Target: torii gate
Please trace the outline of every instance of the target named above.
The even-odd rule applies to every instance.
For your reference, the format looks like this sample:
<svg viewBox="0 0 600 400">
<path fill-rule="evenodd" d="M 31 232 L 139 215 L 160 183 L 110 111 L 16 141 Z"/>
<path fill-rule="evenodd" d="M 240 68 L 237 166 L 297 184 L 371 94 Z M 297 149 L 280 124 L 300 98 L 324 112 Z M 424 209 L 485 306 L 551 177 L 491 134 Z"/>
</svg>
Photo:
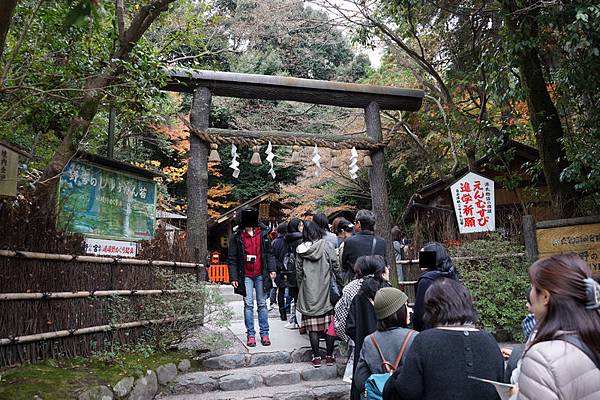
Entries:
<svg viewBox="0 0 600 400">
<path fill-rule="evenodd" d="M 188 194 L 187 228 L 188 232 L 187 247 L 195 262 L 206 265 L 208 259 L 207 250 L 207 225 L 208 155 L 210 143 L 216 141 L 217 137 L 231 143 L 248 139 L 255 143 L 271 141 L 275 144 L 287 144 L 318 145 L 322 147 L 367 149 L 371 152 L 372 166 L 368 171 L 373 210 L 376 217 L 376 233 L 385 238 L 388 244 L 387 252 L 393 267 L 392 280 L 397 284 L 391 229 L 384 165 L 384 146 L 381 125 L 380 110 L 417 111 L 421 106 L 424 94 L 421 90 L 274 76 L 212 71 L 167 70 L 169 79 L 163 90 L 194 93 L 190 116 L 191 131 L 187 181 Z M 295 101 L 307 103 L 364 109 L 367 137 L 363 139 L 347 136 L 329 136 L 295 132 L 245 131 L 209 129 L 209 114 L 213 95 L 238 98 Z"/>
</svg>

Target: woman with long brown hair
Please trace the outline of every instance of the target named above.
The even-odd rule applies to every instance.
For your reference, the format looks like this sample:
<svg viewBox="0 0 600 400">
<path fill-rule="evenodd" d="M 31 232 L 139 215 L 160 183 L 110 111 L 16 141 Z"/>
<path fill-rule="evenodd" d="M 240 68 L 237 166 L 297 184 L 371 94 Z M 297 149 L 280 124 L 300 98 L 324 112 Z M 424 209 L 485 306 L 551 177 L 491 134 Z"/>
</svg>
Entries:
<svg viewBox="0 0 600 400">
<path fill-rule="evenodd" d="M 578 400 L 600 398 L 600 284 L 592 279 L 590 269 L 580 257 L 573 253 L 545 258 L 537 261 L 529 268 L 529 276 L 532 284 L 531 301 L 536 319 L 538 323 L 533 339 L 521 362 L 521 369 L 518 381 L 518 399 Z"/>
</svg>

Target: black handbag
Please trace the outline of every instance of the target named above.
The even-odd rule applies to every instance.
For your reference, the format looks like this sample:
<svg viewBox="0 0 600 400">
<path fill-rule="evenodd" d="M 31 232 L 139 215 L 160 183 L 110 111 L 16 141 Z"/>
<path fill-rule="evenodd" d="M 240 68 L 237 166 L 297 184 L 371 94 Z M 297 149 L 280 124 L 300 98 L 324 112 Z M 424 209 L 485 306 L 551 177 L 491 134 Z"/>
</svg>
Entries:
<svg viewBox="0 0 600 400">
<path fill-rule="evenodd" d="M 336 280 L 333 271 L 331 272 L 330 287 L 330 301 L 333 306 L 337 305 L 336 304 L 340 299 L 342 295 L 341 289 L 340 288 Z"/>
</svg>

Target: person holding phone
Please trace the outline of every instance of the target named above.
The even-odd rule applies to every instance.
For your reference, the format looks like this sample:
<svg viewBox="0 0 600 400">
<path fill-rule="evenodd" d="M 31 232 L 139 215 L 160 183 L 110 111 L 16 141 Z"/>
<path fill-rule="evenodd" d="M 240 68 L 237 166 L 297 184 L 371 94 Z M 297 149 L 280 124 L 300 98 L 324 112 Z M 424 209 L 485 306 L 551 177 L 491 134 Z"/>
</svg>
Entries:
<svg viewBox="0 0 600 400">
<path fill-rule="evenodd" d="M 268 294 L 273 285 L 272 281 L 276 276 L 276 262 L 272 250 L 269 234 L 270 228 L 258 222 L 258 212 L 252 208 L 242 210 L 240 224 L 231 237 L 228 252 L 228 264 L 231 283 L 234 289 L 234 293 L 244 296 L 244 318 L 247 336 L 247 346 L 252 347 L 256 346 L 254 322 L 254 291 L 256 294 L 256 300 L 258 311 L 258 319 L 262 346 L 270 346 L 267 300 Z"/>
<path fill-rule="evenodd" d="M 432 327 L 428 324 L 423 322 L 424 304 L 425 293 L 435 280 L 442 278 L 446 278 L 458 280 L 457 272 L 447 251 L 441 243 L 435 242 L 429 242 L 420 250 L 419 257 L 419 266 L 428 270 L 420 276 L 417 282 L 416 298 L 412 316 L 412 321 L 413 329 L 417 331 L 423 331 Z"/>
</svg>

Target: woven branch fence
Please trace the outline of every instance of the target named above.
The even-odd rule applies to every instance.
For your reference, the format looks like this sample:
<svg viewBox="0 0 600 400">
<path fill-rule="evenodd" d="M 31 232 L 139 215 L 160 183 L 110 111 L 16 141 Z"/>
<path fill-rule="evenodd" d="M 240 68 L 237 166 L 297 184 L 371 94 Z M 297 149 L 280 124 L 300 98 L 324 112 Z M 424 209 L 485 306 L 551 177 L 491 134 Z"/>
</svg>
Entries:
<svg viewBox="0 0 600 400">
<path fill-rule="evenodd" d="M 143 335 L 148 326 L 167 323 L 169 319 L 151 320 L 131 320 L 117 325 L 111 319 L 106 299 L 112 296 L 125 296 L 134 304 L 138 304 L 151 296 L 169 296 L 178 292 L 167 288 L 163 282 L 157 278 L 156 271 L 165 269 L 173 272 L 196 275 L 204 266 L 200 264 L 162 261 L 114 259 L 102 257 L 78 256 L 0 250 L 0 366 L 5 366 L 63 356 L 85 356 L 105 348 L 108 344 L 133 342 Z"/>
</svg>

